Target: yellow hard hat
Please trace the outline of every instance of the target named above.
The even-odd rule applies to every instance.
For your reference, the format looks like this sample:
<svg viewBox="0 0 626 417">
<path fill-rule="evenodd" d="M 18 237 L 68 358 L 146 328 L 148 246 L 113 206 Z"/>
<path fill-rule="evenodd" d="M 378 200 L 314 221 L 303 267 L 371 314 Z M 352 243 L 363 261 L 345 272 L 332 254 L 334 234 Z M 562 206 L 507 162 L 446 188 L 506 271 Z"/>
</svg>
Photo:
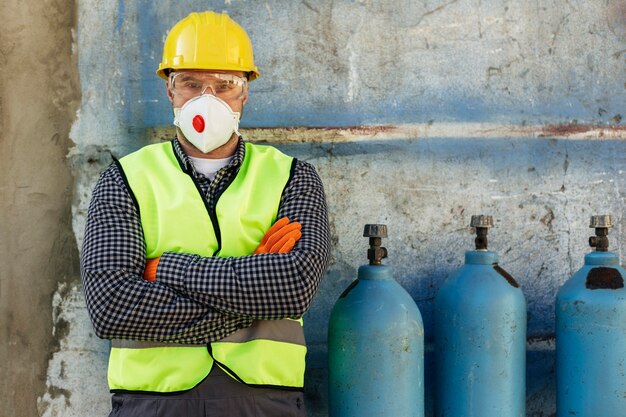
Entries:
<svg viewBox="0 0 626 417">
<path fill-rule="evenodd" d="M 168 70 L 187 69 L 198 69 L 231 70 L 247 72 L 250 82 L 259 76 L 258 70 L 254 63 L 253 51 L 251 41 L 243 28 L 225 14 L 207 11 L 199 13 L 192 13 L 180 21 L 170 30 L 165 41 L 162 60 L 156 73 L 162 78 L 167 79 Z"/>
</svg>

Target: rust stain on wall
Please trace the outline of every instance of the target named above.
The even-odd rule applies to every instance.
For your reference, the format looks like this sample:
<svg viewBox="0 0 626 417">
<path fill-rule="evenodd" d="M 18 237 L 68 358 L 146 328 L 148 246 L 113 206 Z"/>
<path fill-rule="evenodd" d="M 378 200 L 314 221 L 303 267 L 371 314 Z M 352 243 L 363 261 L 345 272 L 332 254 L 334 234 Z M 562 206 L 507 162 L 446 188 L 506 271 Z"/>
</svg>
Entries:
<svg viewBox="0 0 626 417">
<path fill-rule="evenodd" d="M 622 125 L 615 125 L 601 126 L 585 124 L 562 124 L 558 125 L 547 125 L 543 127 L 538 137 L 569 137 L 574 135 L 589 134 L 597 134 L 598 138 L 626 138 L 626 126 Z"/>
</svg>

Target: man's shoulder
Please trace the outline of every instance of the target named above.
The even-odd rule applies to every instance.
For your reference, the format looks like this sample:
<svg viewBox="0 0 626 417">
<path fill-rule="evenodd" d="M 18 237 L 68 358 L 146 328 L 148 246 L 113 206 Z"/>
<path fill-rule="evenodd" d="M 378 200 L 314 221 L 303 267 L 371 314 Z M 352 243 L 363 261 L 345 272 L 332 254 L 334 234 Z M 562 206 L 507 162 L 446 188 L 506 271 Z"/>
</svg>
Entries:
<svg viewBox="0 0 626 417">
<path fill-rule="evenodd" d="M 245 142 L 245 152 L 251 152 L 257 154 L 266 154 L 270 153 L 271 154 L 282 155 L 286 157 L 293 158 L 278 148 L 272 145 L 248 142 Z"/>
<path fill-rule="evenodd" d="M 99 183 L 116 183 L 122 180 L 122 174 L 117 163 L 113 161 L 101 174 L 99 179 Z"/>
<path fill-rule="evenodd" d="M 147 155 L 157 153 L 163 153 L 163 151 L 173 151 L 172 141 L 165 141 L 167 142 L 162 142 L 150 144 L 144 146 L 134 151 L 133 151 L 122 157 L 118 160 L 126 162 L 127 160 L 138 159 L 144 157 Z"/>
<path fill-rule="evenodd" d="M 121 195 L 127 195 L 128 191 L 126 186 L 124 177 L 117 163 L 113 162 L 102 172 L 94 188 L 92 196 L 94 198 L 106 200 L 110 199 L 112 197 L 117 198 Z"/>
<path fill-rule="evenodd" d="M 303 171 L 310 172 L 317 174 L 317 171 L 314 165 L 306 161 L 299 159 L 295 158 L 293 159 L 296 159 L 296 168 L 299 169 Z"/>
<path fill-rule="evenodd" d="M 308 162 L 300 159 L 295 159 L 295 163 L 293 167 L 291 181 L 294 184 L 298 184 L 311 186 L 323 188 L 322 180 L 319 175 L 315 166 Z"/>
<path fill-rule="evenodd" d="M 254 144 L 246 141 L 245 146 L 245 156 L 243 161 L 243 165 L 249 166 L 253 165 L 259 167 L 263 166 L 270 167 L 279 167 L 280 170 L 293 171 L 295 158 L 286 154 L 276 147 L 264 144 Z"/>
</svg>

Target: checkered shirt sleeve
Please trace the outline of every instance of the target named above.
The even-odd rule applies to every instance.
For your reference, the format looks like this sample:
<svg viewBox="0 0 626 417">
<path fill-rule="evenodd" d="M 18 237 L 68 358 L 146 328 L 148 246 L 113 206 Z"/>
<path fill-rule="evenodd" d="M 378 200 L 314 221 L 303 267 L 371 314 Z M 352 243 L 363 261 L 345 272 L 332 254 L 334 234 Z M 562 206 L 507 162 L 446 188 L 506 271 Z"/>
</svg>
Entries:
<svg viewBox="0 0 626 417">
<path fill-rule="evenodd" d="M 290 253 L 252 255 L 234 258 L 204 257 L 181 253 L 164 253 L 159 261 L 156 282 L 149 282 L 142 279 L 145 263 L 145 243 L 138 214 L 123 178 L 116 165 L 111 165 L 101 176 L 94 190 L 90 205 L 81 255 L 81 271 L 88 310 L 96 333 L 99 337 L 141 340 L 154 340 L 185 343 L 204 343 L 221 339 L 241 328 L 249 326 L 254 319 L 300 318 L 308 308 L 321 280 L 329 259 L 330 241 L 325 198 L 322 183 L 313 166 L 298 159 L 293 175 L 281 197 L 278 218 L 286 216 L 302 224 L 302 237 Z M 218 197 L 236 173 L 243 159 L 245 147 L 242 140 L 230 165 L 220 170 L 212 182 L 191 169 L 210 205 L 215 206 Z M 192 163 L 175 140 L 175 150 L 186 165 Z"/>
</svg>

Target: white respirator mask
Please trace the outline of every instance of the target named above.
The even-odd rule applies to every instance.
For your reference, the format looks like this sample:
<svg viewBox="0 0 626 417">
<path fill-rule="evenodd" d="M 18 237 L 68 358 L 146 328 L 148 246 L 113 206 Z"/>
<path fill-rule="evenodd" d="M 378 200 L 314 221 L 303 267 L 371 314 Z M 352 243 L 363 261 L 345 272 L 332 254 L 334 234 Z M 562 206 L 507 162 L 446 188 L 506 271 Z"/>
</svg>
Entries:
<svg viewBox="0 0 626 417">
<path fill-rule="evenodd" d="M 207 153 L 223 145 L 228 142 L 234 132 L 239 135 L 238 129 L 240 116 L 240 112 L 233 112 L 229 105 L 221 99 L 209 94 L 204 94 L 187 101 L 182 107 L 173 109 L 174 113 L 174 125 L 180 128 L 186 139 L 202 152 Z"/>
</svg>

